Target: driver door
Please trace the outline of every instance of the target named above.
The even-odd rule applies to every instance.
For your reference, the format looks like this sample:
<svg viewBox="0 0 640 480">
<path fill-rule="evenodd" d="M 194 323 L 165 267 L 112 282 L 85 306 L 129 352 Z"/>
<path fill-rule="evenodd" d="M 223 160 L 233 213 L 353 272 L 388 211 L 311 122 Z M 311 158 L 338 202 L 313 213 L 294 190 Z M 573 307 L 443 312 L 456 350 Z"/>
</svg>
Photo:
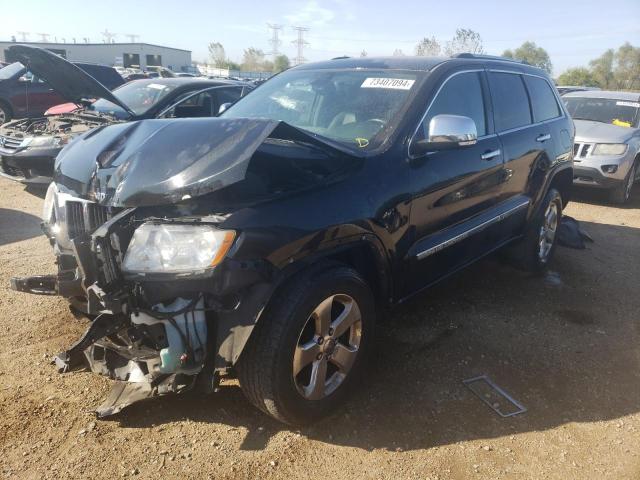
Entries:
<svg viewBox="0 0 640 480">
<path fill-rule="evenodd" d="M 489 107 L 490 103 L 484 70 L 456 72 L 445 80 L 432 102 L 411 143 L 428 138 L 431 119 L 440 114 L 465 116 L 474 120 L 477 132 L 477 142 L 472 145 L 427 152 L 411 159 L 412 195 L 410 217 L 413 241 L 406 257 L 405 294 L 409 295 L 426 287 L 492 249 L 501 239 L 479 226 L 494 216 L 505 174 L 500 139 L 494 134 Z"/>
</svg>

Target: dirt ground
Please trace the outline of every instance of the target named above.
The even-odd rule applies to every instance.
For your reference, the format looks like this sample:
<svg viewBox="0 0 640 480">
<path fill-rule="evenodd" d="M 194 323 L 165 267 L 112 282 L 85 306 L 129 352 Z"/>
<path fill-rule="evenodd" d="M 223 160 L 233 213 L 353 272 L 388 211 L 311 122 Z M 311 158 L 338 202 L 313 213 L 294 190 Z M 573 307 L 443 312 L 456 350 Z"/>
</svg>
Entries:
<svg viewBox="0 0 640 480">
<path fill-rule="evenodd" d="M 23 187 L 0 178 L 0 476 L 8 478 L 230 478 L 513 479 L 640 479 L 640 188 L 635 188 L 636 201 L 626 208 L 611 207 L 597 194 L 584 194 L 564 212 L 578 219 L 596 241 L 585 250 L 558 249 L 551 271 L 541 278 L 522 274 L 491 258 L 478 263 L 383 318 L 377 335 L 378 353 L 363 387 L 339 413 L 311 427 L 296 431 L 274 422 L 250 406 L 233 382 L 211 396 L 188 395 L 162 398 L 132 406 L 109 420 L 96 420 L 92 412 L 110 390 L 110 381 L 86 372 L 59 375 L 47 359 L 74 341 L 86 326 L 70 314 L 64 301 L 55 297 L 36 297 L 10 291 L 9 277 L 54 271 L 52 251 L 38 228 L 42 200 L 24 191 Z M 526 413 L 502 419 L 468 390 L 461 381 L 484 373 L 528 408 Z"/>
</svg>

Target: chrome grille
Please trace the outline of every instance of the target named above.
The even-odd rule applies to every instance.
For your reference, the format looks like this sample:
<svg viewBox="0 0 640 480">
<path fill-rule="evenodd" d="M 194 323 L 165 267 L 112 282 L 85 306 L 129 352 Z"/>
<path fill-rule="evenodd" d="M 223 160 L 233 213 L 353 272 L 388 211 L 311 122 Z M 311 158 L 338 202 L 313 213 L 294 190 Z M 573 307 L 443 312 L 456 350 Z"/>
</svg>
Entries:
<svg viewBox="0 0 640 480">
<path fill-rule="evenodd" d="M 0 136 L 0 149 L 3 149 L 7 151 L 13 151 L 19 148 L 19 147 L 22 142 L 23 138 L 14 138 L 7 136 Z"/>
<path fill-rule="evenodd" d="M 96 229 L 109 220 L 110 216 L 108 208 L 94 203 L 68 200 L 65 204 L 67 228 L 69 239 L 74 239 L 83 234 L 92 234 Z"/>
<path fill-rule="evenodd" d="M 574 146 L 574 158 L 583 158 L 587 156 L 591 150 L 593 146 L 593 144 L 589 143 L 575 143 Z"/>
</svg>

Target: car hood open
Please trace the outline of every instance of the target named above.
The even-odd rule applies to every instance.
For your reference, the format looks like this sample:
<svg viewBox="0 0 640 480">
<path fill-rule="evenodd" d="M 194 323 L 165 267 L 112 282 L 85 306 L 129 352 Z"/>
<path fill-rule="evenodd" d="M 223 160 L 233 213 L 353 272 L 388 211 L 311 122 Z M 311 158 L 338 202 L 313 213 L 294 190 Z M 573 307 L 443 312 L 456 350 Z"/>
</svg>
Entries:
<svg viewBox="0 0 640 480">
<path fill-rule="evenodd" d="M 9 54 L 26 67 L 35 75 L 47 81 L 53 89 L 70 102 L 79 103 L 83 100 L 101 98 L 119 106 L 133 116 L 136 115 L 108 89 L 95 79 L 80 68 L 49 51 L 40 48 L 23 45 L 14 45 L 9 48 Z"/>
<path fill-rule="evenodd" d="M 318 162 L 325 156 L 329 165 L 329 158 L 359 157 L 357 153 L 279 121 L 263 119 L 233 118 L 192 118 L 188 119 L 153 119 L 100 127 L 78 137 L 63 149 L 56 161 L 55 182 L 74 194 L 112 207 L 135 207 L 173 204 L 222 189 L 244 179 L 252 156 L 268 137 L 283 142 L 284 148 L 297 142 L 307 146 L 302 157 Z"/>
</svg>

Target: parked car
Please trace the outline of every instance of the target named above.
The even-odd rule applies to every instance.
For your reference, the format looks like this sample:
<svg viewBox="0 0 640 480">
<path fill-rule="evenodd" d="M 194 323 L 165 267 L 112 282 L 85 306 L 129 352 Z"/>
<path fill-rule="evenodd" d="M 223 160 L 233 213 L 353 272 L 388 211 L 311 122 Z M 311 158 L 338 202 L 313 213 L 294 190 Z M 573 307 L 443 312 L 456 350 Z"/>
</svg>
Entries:
<svg viewBox="0 0 640 480">
<path fill-rule="evenodd" d="M 63 113 L 32 119 L 17 120 L 0 126 L 0 175 L 28 184 L 49 184 L 52 178 L 55 158 L 60 151 L 73 137 L 90 129 L 111 124 L 159 117 L 216 116 L 221 105 L 236 101 L 253 87 L 239 82 L 210 81 L 201 79 L 175 78 L 143 80 L 125 84 L 111 92 L 82 70 L 45 50 L 29 47 L 20 47 L 13 55 L 20 55 L 23 62 L 29 63 L 35 74 L 44 79 L 66 99 L 72 103 L 58 107 Z M 198 91 L 202 93 L 198 96 L 189 96 Z"/>
<path fill-rule="evenodd" d="M 38 117 L 43 115 L 46 110 L 65 101 L 63 96 L 44 78 L 33 74 L 33 68 L 29 70 L 20 62 L 16 62 L 0 70 L 0 125 L 13 119 Z M 124 81 L 117 71 L 111 67 L 102 65 L 75 62 L 74 65 L 85 72 L 94 79 L 110 90 L 122 85 Z M 22 46 L 15 46 L 10 49 L 22 48 Z"/>
<path fill-rule="evenodd" d="M 557 86 L 557 89 L 560 94 L 560 95 L 564 95 L 568 93 L 579 91 L 584 91 L 601 90 L 601 89 L 597 87 L 579 86 Z"/>
<path fill-rule="evenodd" d="M 58 156 L 55 181 L 46 194 L 43 221 L 57 256 L 58 275 L 12 279 L 12 289 L 30 293 L 62 295 L 94 320 L 81 341 L 56 358 L 60 369 L 67 371 L 87 361 L 92 370 L 119 380 L 117 391 L 98 410 L 99 415 L 109 415 L 140 399 L 199 386 L 210 392 L 222 376 L 237 375 L 248 399 L 266 413 L 288 424 L 308 423 L 337 408 L 362 374 L 374 342 L 374 327 L 379 309 L 403 303 L 427 287 L 505 245 L 519 266 L 536 272 L 545 269 L 553 257 L 562 210 L 571 197 L 574 126 L 544 71 L 513 61 L 466 55 L 450 59 L 396 57 L 345 59 L 301 65 L 272 78 L 216 118 L 152 120 L 109 126 L 75 138 Z"/>
<path fill-rule="evenodd" d="M 574 185 L 589 188 L 608 189 L 611 202 L 623 204 L 631 198 L 633 185 L 640 177 L 640 92 L 595 91 L 572 92 L 563 97 L 567 109 L 573 118 L 576 129 L 574 152 Z"/>
</svg>

